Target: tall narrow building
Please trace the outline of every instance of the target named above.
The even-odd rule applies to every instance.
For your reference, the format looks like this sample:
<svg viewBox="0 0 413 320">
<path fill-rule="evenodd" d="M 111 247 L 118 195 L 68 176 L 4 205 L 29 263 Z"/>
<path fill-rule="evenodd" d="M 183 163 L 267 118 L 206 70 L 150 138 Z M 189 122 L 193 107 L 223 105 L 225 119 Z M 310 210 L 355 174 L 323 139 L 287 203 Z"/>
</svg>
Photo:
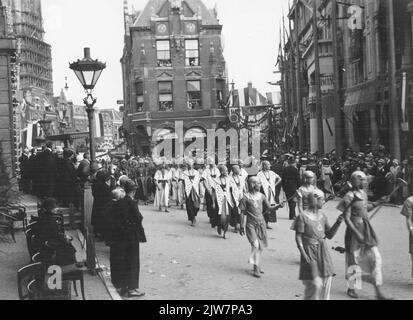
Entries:
<svg viewBox="0 0 413 320">
<path fill-rule="evenodd" d="M 41 0 L 5 0 L 9 13 L 13 30 L 19 41 L 20 79 L 20 88 L 24 91 L 29 90 L 34 88 L 42 90 L 47 98 L 51 99 L 53 95 L 52 62 L 51 51 L 51 46 L 44 41 L 44 33 Z"/>
<path fill-rule="evenodd" d="M 125 45 L 122 60 L 125 110 L 124 115 L 124 125 L 128 138 L 130 148 L 136 153 L 149 153 L 153 135 L 168 137 L 175 136 L 175 121 L 183 123 L 185 138 L 206 137 L 208 129 L 214 129 L 226 120 L 225 104 L 228 94 L 226 70 L 221 37 L 222 26 L 219 22 L 216 9 L 208 9 L 201 0 L 150 0 L 142 11 L 130 14 L 125 0 Z"/>
<path fill-rule="evenodd" d="M 15 130 L 14 126 L 15 120 L 15 103 L 13 103 L 16 82 L 15 67 L 16 39 L 11 35 L 7 26 L 7 18 L 6 9 L 0 0 L 0 188 L 1 186 L 0 194 L 4 197 L 4 187 L 8 187 L 10 179 L 15 176 L 15 172 L 17 159 L 15 153 L 15 139 L 14 141 Z"/>
<path fill-rule="evenodd" d="M 44 118 L 56 121 L 56 114 L 53 104 L 53 87 L 51 46 L 45 42 L 44 37 L 45 31 L 43 25 L 43 21 L 41 0 L 3 0 L 7 15 L 8 27 L 13 34 L 17 38 L 18 66 L 18 88 L 19 116 L 16 124 L 19 134 L 16 138 L 22 145 L 35 146 L 37 137 L 43 135 L 38 121 Z"/>
</svg>

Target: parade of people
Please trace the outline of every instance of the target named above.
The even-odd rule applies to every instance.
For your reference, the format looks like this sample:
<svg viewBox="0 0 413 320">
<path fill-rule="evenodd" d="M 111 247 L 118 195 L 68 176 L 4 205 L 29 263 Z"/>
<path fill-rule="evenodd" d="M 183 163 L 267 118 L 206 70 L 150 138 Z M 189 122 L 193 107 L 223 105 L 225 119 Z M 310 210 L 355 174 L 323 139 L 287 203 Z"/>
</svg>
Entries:
<svg viewBox="0 0 413 320">
<path fill-rule="evenodd" d="M 347 227 L 345 238 L 347 295 L 354 299 L 360 297 L 352 277 L 354 270 L 362 270 L 364 280 L 374 285 L 377 299 L 388 299 L 383 290 L 382 257 L 378 248 L 378 237 L 370 223 L 369 212 L 392 201 L 401 201 L 403 195 L 397 192 L 401 199 L 387 196 L 397 187 L 397 179 L 388 179 L 388 187 L 375 188 L 376 178 L 380 181 L 393 174 L 398 162 L 394 160 L 386 173 L 382 173 L 384 160 L 380 156 L 362 171 L 355 171 L 348 175 L 353 169 L 361 169 L 357 163 L 362 158 L 362 154 L 350 153 L 343 159 L 335 158 L 332 154 L 319 157 L 294 153 L 284 154 L 262 161 L 257 175 L 248 175 L 245 163 L 252 163 L 250 159 L 237 159 L 217 164 L 213 158 L 199 158 L 183 157 L 180 161 L 176 159 L 139 157 L 131 155 L 129 159 L 109 158 L 99 161 L 94 171 L 86 154 L 82 157 L 76 157 L 70 149 L 62 151 L 63 159 L 59 160 L 56 150 L 56 165 L 65 165 L 64 178 L 59 177 L 55 183 L 63 189 L 55 196 L 63 204 L 78 203 L 76 190 L 91 180 L 94 199 L 92 221 L 97 238 L 111 244 L 112 228 L 108 228 L 108 219 L 116 219 L 116 213 L 110 214 L 103 209 L 111 200 L 113 191 L 115 209 L 121 199 L 120 194 L 130 190 L 129 195 L 136 203 L 140 202 L 145 207 L 152 202 L 155 210 L 168 213 L 174 208 L 181 210 L 185 208 L 191 227 L 198 226 L 197 218 L 200 212 L 208 217 L 212 228 L 217 230 L 219 236 L 227 240 L 229 228 L 241 235 L 246 235 L 252 248 L 249 263 L 253 265 L 253 276 L 259 278 L 263 276 L 262 263 L 263 250 L 268 246 L 269 217 L 276 217 L 276 210 L 287 204 L 289 220 L 294 220 L 291 229 L 296 232 L 296 240 L 301 257 L 299 277 L 305 285 L 304 299 L 329 301 L 334 270 L 326 242 L 335 235 L 344 220 Z M 328 223 L 327 213 L 323 211 L 324 202 L 333 200 L 340 201 L 338 208 L 340 216 L 332 228 Z M 25 189 L 41 194 L 33 188 L 38 184 L 29 173 L 33 155 L 29 155 L 24 163 L 28 178 Z M 406 218 L 411 241 L 412 211 L 411 198 L 406 198 L 402 213 Z M 125 286 L 121 285 L 120 292 L 130 296 L 140 296 L 133 290 L 126 291 Z M 281 177 L 270 169 L 281 163 Z M 72 158 L 80 159 L 79 163 L 73 164 Z M 53 154 L 49 144 L 47 152 Z M 89 176 L 85 172 L 97 171 Z M 201 210 L 204 202 L 206 212 Z M 280 190 L 277 197 L 277 186 Z"/>
<path fill-rule="evenodd" d="M 217 300 L 208 307 L 211 319 L 227 306 L 231 307 L 220 315 L 228 319 L 249 300 L 386 300 L 413 300 L 413 0 L 299 0 L 223 1 L 211 8 L 211 0 L 123 0 L 110 3 L 86 0 L 83 6 L 48 0 L 0 0 L 0 239 L 0 299 L 41 300 L 159 300 L 164 305 L 146 320 L 201 315 L 201 308 L 175 305 L 174 300 Z M 277 308 L 258 316 L 259 307 L 252 303 L 251 319 L 278 315 Z M 76 53 L 85 42 L 82 59 Z M 78 24 L 87 16 L 87 25 Z"/>
</svg>

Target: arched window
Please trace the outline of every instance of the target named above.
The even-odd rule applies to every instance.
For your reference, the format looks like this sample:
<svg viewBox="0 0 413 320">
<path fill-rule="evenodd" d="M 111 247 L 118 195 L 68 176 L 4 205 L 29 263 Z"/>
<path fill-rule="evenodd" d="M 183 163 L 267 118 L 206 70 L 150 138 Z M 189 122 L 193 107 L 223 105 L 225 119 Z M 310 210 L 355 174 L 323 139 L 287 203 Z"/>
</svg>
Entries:
<svg viewBox="0 0 413 320">
<path fill-rule="evenodd" d="M 190 148 L 190 155 L 196 157 L 194 156 L 201 157 L 205 153 L 207 146 L 207 135 L 204 129 L 202 128 L 197 127 L 193 127 L 186 131 L 185 136 L 185 148 L 191 147 Z M 189 150 L 185 150 L 185 154 L 187 156 L 188 156 L 187 151 Z"/>
<path fill-rule="evenodd" d="M 185 139 L 205 138 L 207 137 L 207 135 L 204 129 L 200 128 L 192 128 L 188 130 L 187 131 L 185 134 Z"/>
</svg>

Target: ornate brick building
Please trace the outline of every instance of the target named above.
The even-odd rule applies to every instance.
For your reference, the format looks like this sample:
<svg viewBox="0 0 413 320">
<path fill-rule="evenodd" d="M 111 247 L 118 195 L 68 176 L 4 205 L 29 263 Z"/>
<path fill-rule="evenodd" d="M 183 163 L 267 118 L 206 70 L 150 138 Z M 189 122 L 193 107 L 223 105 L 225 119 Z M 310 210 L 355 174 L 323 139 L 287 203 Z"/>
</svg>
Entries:
<svg viewBox="0 0 413 320">
<path fill-rule="evenodd" d="M 14 135 L 15 132 L 13 127 L 15 110 L 14 108 L 13 101 L 12 72 L 14 72 L 12 60 L 16 50 L 16 39 L 11 36 L 7 27 L 6 20 L 6 11 L 0 0 L 0 156 L 6 170 L 11 178 L 16 168 L 16 166 Z"/>
<path fill-rule="evenodd" d="M 344 0 L 336 2 L 337 29 L 333 31 L 333 0 L 317 0 L 308 1 L 294 0 L 288 16 L 295 28 L 291 28 L 291 33 L 285 48 L 284 83 L 287 106 L 286 111 L 290 121 L 299 116 L 296 99 L 299 93 L 302 104 L 302 128 L 305 140 L 299 148 L 317 152 L 317 131 L 316 106 L 315 59 L 314 50 L 312 5 L 315 1 L 318 9 L 317 20 L 320 69 L 321 102 L 323 127 L 324 151 L 328 152 L 337 147 L 337 142 L 341 142 L 345 148 L 350 147 L 358 151 L 378 149 L 381 144 L 391 151 L 393 130 L 391 118 L 393 110 L 390 101 L 389 40 L 388 36 L 389 28 L 389 0 Z M 400 134 L 402 156 L 409 150 L 413 153 L 411 142 L 413 135 L 413 27 L 413 0 L 393 0 L 394 15 L 395 67 L 397 95 L 396 104 L 399 109 L 401 127 Z M 337 35 L 338 98 L 334 99 L 335 82 L 334 78 L 333 33 Z M 351 6 L 357 6 L 360 12 L 356 28 L 350 28 L 348 11 Z M 300 92 L 297 94 L 297 51 L 300 55 L 299 75 L 301 80 Z"/>
<path fill-rule="evenodd" d="M 37 121 L 45 118 L 53 121 L 52 130 L 52 134 L 57 134 L 59 130 L 58 110 L 54 107 L 51 46 L 44 41 L 44 33 L 41 0 L 2 0 L 4 6 L 7 23 L 7 29 L 17 40 L 17 66 L 16 75 L 18 80 L 17 85 L 18 116 L 15 124 L 16 128 L 19 133 L 16 137 L 19 144 L 31 146 L 37 143 L 29 138 L 41 133 L 41 128 Z"/>
<path fill-rule="evenodd" d="M 170 1 L 166 0 L 150 0 L 142 11 L 129 14 L 126 2 L 125 5 L 125 45 L 122 60 L 125 110 L 124 117 L 124 128 L 130 147 L 134 152 L 149 153 L 153 134 L 162 130 L 164 135 L 173 134 L 176 121 L 182 120 L 187 135 L 206 135 L 206 130 L 215 128 L 225 121 L 227 115 L 223 109 L 228 95 L 226 68 L 223 52 L 221 36 L 222 26 L 219 22 L 216 10 L 209 10 L 201 0 Z"/>
</svg>

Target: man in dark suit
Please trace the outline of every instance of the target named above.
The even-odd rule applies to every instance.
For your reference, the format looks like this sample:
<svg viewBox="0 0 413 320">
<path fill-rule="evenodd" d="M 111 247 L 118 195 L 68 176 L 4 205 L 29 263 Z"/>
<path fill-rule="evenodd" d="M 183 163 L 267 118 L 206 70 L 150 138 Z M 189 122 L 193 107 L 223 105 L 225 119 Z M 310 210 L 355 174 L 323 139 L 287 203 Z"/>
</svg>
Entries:
<svg viewBox="0 0 413 320">
<path fill-rule="evenodd" d="M 139 290 L 140 258 L 140 254 L 139 245 L 147 241 L 142 223 L 143 217 L 139 210 L 137 201 L 134 200 L 137 187 L 132 181 L 127 181 L 124 186 L 126 197 L 112 204 L 111 221 L 113 221 L 110 239 L 111 246 L 110 253 L 111 274 L 112 282 L 122 296 L 129 297 L 142 297 L 145 293 Z"/>
<path fill-rule="evenodd" d="M 30 167 L 29 152 L 29 148 L 25 147 L 22 154 L 19 158 L 19 164 L 21 180 L 20 182 L 21 184 L 21 191 L 25 194 L 29 194 L 30 192 Z"/>
<path fill-rule="evenodd" d="M 83 159 L 79 164 L 78 168 L 77 169 L 77 176 L 79 177 L 80 181 L 81 187 L 84 188 L 85 184 L 89 179 L 90 173 L 91 175 L 90 162 L 90 158 L 88 153 L 84 153 L 83 158 Z"/>
<path fill-rule="evenodd" d="M 296 203 L 293 198 L 296 192 L 300 186 L 300 175 L 298 170 L 296 161 L 294 158 L 290 158 L 288 162 L 290 164 L 283 170 L 282 177 L 282 186 L 285 193 L 287 199 L 289 199 L 288 203 L 289 207 L 289 219 L 293 221 L 296 217 L 296 211 L 295 213 Z"/>
<path fill-rule="evenodd" d="M 56 155 L 52 151 L 53 146 L 52 142 L 47 142 L 44 150 L 41 154 L 40 171 L 42 183 L 42 189 L 40 195 L 46 198 L 53 198 L 55 193 L 56 182 L 57 174 L 57 159 Z"/>
</svg>

